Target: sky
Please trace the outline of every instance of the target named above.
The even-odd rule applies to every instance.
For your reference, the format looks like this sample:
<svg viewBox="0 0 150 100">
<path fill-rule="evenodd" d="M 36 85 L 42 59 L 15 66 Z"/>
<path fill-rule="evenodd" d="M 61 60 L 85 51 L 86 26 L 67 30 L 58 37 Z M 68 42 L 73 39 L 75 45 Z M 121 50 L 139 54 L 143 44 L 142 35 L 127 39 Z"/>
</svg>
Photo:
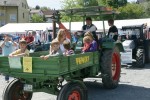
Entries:
<svg viewBox="0 0 150 100">
<path fill-rule="evenodd" d="M 48 7 L 52 9 L 61 9 L 62 3 L 60 2 L 64 0 L 27 0 L 29 6 L 31 7 L 35 7 L 37 5 L 41 6 L 40 7 L 44 6 Z M 128 0 L 128 2 L 135 1 L 137 0 Z"/>
<path fill-rule="evenodd" d="M 39 5 L 41 7 L 45 6 L 51 8 L 52 9 L 56 8 L 54 9 L 61 9 L 61 4 L 62 6 L 61 1 L 63 0 L 27 0 L 28 4 L 30 7 L 34 7 L 34 9 L 36 5 Z"/>
</svg>

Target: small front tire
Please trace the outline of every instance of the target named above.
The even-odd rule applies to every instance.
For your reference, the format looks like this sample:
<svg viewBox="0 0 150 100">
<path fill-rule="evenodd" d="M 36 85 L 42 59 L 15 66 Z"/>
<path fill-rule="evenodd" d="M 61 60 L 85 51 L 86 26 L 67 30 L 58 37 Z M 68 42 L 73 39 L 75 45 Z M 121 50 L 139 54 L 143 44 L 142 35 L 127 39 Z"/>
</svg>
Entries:
<svg viewBox="0 0 150 100">
<path fill-rule="evenodd" d="M 61 89 L 59 94 L 57 98 L 57 100 L 87 100 L 87 88 L 86 90 L 85 86 L 83 86 L 79 83 L 77 82 L 73 83 L 75 82 L 70 82 L 68 83 Z"/>
</svg>

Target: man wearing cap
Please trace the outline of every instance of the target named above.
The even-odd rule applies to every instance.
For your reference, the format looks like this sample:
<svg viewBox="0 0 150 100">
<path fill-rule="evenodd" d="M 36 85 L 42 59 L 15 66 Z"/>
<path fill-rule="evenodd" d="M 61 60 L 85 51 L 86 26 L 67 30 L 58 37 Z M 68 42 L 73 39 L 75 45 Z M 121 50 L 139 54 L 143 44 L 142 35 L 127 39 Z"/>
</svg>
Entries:
<svg viewBox="0 0 150 100">
<path fill-rule="evenodd" d="M 98 42 L 98 38 L 96 34 L 97 27 L 96 29 L 96 27 L 93 23 L 92 25 L 92 21 L 91 17 L 87 17 L 86 20 L 86 25 L 83 26 L 82 29 L 85 33 L 86 32 L 90 31 L 93 35 L 93 36 L 96 41 L 97 42 Z"/>
</svg>

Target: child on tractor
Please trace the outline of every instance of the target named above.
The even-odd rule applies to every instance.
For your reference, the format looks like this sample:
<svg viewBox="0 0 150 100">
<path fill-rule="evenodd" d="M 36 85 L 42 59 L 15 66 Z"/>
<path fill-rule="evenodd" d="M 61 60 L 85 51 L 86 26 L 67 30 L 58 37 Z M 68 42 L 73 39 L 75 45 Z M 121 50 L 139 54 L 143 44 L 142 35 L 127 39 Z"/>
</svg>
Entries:
<svg viewBox="0 0 150 100">
<path fill-rule="evenodd" d="M 63 53 L 66 57 L 67 56 L 74 54 L 74 52 L 71 48 L 71 45 L 69 41 L 65 41 L 64 40 L 63 45 L 65 49 L 65 52 Z"/>
<path fill-rule="evenodd" d="M 19 47 L 21 48 L 15 51 L 10 54 L 9 53 L 9 57 L 18 57 L 29 56 L 29 50 L 27 48 L 27 42 L 23 39 L 19 41 Z"/>
<path fill-rule="evenodd" d="M 86 32 L 83 39 L 84 46 L 82 50 L 82 52 L 91 52 L 96 51 L 98 46 L 97 47 L 97 43 L 94 39 L 92 33 L 88 32 Z"/>
<path fill-rule="evenodd" d="M 63 54 L 61 50 L 60 49 L 60 44 L 58 40 L 56 39 L 54 39 L 51 43 L 51 48 L 49 54 L 45 56 L 44 55 L 40 56 L 42 59 L 46 60 L 51 56 L 55 56 L 62 55 Z"/>
</svg>

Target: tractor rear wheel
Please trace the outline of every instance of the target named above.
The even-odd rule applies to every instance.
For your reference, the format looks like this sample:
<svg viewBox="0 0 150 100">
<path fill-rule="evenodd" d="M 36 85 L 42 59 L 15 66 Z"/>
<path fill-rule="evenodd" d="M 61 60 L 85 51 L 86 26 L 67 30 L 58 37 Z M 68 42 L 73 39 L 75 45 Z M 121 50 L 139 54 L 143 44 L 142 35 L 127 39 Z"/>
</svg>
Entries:
<svg viewBox="0 0 150 100">
<path fill-rule="evenodd" d="M 23 91 L 23 84 L 17 79 L 14 80 L 8 84 L 8 87 L 7 85 L 3 92 L 3 100 L 31 100 L 32 96 L 32 92 L 27 92 Z"/>
<path fill-rule="evenodd" d="M 136 58 L 136 67 L 141 68 L 143 68 L 145 65 L 145 53 L 144 49 L 137 49 Z"/>
<path fill-rule="evenodd" d="M 61 89 L 59 94 L 57 98 L 57 100 L 87 100 L 88 99 L 87 96 L 87 89 L 83 88 L 85 87 L 81 85 L 82 84 L 70 82 L 68 83 Z"/>
<path fill-rule="evenodd" d="M 102 80 L 104 87 L 109 89 L 113 89 L 117 87 L 119 82 L 121 69 L 121 65 L 120 54 L 119 49 L 116 47 L 115 47 L 111 50 L 105 50 L 103 53 L 102 58 L 101 56 L 102 61 L 101 66 Z"/>
<path fill-rule="evenodd" d="M 150 63 L 150 41 L 148 41 L 150 40 L 146 41 L 144 46 L 145 52 L 145 61 L 146 63 Z"/>
</svg>

